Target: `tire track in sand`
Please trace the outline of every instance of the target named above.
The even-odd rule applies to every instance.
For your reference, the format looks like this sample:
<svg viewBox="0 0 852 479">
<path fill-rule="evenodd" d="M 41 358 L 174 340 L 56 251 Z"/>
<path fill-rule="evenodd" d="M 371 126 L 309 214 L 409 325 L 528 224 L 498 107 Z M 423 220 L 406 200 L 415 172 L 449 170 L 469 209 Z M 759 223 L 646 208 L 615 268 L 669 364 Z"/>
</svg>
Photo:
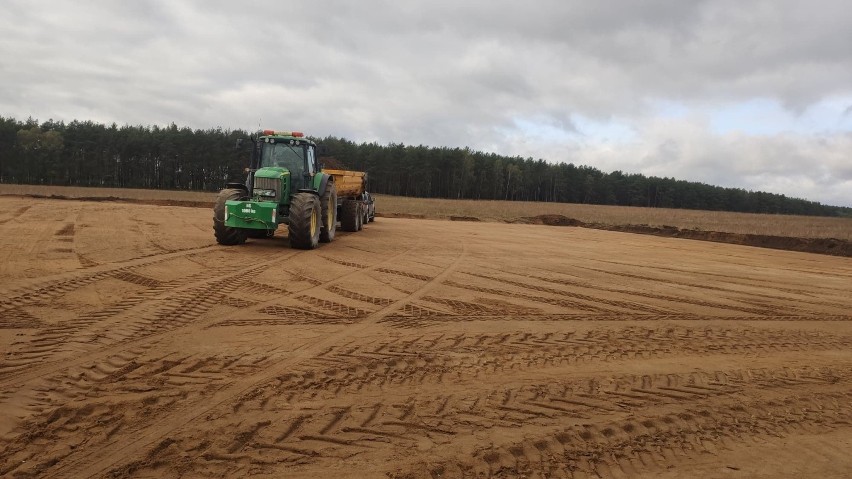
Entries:
<svg viewBox="0 0 852 479">
<path fill-rule="evenodd" d="M 357 454 L 367 454 L 377 443 L 400 452 L 427 443 L 446 445 L 442 457 L 455 458 L 438 465 L 417 464 L 403 468 L 404 474 L 444 475 L 441 471 L 475 470 L 485 478 L 501 471 L 513 476 L 538 473 L 546 477 L 575 468 L 574 459 L 598 452 L 584 468 L 587 473 L 617 467 L 627 473 L 667 466 L 669 456 L 685 444 L 697 442 L 701 447 L 684 449 L 687 454 L 710 451 L 768 436 L 786 435 L 801 429 L 819 432 L 846 426 L 852 411 L 842 404 L 852 396 L 847 380 L 852 377 L 852 369 L 842 368 L 809 368 L 743 369 L 677 373 L 605 375 L 511 387 L 465 383 L 424 394 L 412 384 L 408 397 L 399 393 L 384 399 L 350 390 L 332 391 L 322 378 L 306 377 L 299 381 L 285 381 L 242 396 L 239 411 L 246 417 L 263 417 L 263 421 L 244 424 L 227 411 L 209 416 L 206 434 L 187 435 L 152 448 L 144 458 L 112 471 L 113 476 L 124 477 L 155 463 L 169 464 L 190 458 L 201 469 L 224 476 L 239 474 L 235 465 L 249 463 L 261 474 L 266 466 L 285 463 L 299 465 L 332 462 Z M 317 389 L 363 398 L 344 406 L 312 407 Z M 648 454 L 638 465 L 605 462 L 633 443 Z M 488 434 L 494 445 L 460 452 L 474 435 Z M 825 393 L 813 398 L 800 393 L 816 383 L 826 388 Z M 305 407 L 276 406 L 276 399 L 291 392 L 303 398 L 287 398 L 286 404 Z M 543 470 L 535 469 L 541 458 L 537 451 L 546 451 L 550 458 Z M 526 439 L 517 443 L 518 430 Z M 383 389 L 387 385 L 376 383 L 374 389 Z M 550 426 L 542 434 L 540 426 Z"/>
<path fill-rule="evenodd" d="M 465 254 L 464 249 L 454 261 L 437 276 L 428 282 L 416 292 L 368 316 L 362 321 L 345 327 L 338 332 L 329 335 L 285 360 L 277 362 L 275 366 L 253 375 L 241 376 L 230 385 L 196 401 L 188 401 L 134 431 L 133 440 L 115 441 L 109 442 L 96 450 L 83 451 L 55 464 L 45 471 L 43 477 L 82 477 L 101 476 L 126 458 L 143 456 L 144 451 L 156 446 L 169 434 L 198 420 L 208 412 L 227 403 L 254 388 L 257 384 L 272 380 L 285 370 L 322 353 L 330 346 L 354 334 L 374 326 L 384 317 L 400 309 L 406 302 L 425 295 L 453 272 L 461 264 Z M 404 252 L 382 260 L 372 269 L 378 269 L 381 264 L 391 262 L 398 257 L 406 254 L 417 247 L 417 243 Z M 214 323 L 218 318 L 208 318 L 199 328 Z M 325 283 L 331 284 L 359 270 Z"/>
</svg>

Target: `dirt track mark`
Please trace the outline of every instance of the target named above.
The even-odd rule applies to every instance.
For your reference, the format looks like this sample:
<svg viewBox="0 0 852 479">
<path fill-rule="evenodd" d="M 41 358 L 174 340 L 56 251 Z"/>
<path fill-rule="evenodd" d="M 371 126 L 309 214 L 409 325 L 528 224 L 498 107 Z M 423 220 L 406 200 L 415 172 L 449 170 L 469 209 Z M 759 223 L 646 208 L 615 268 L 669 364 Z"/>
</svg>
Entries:
<svg viewBox="0 0 852 479">
<path fill-rule="evenodd" d="M 50 340 L 47 347 L 35 348 L 36 354 L 14 359 L 7 357 L 0 365 L 0 385 L 9 384 L 48 373 L 56 368 L 61 368 L 71 359 L 65 358 L 60 362 L 47 363 L 46 359 L 58 352 L 65 352 L 63 348 L 73 335 L 84 335 L 74 343 L 88 343 L 87 349 L 94 345 L 104 348 L 103 353 L 108 353 L 118 344 L 152 339 L 164 333 L 189 325 L 212 307 L 222 302 L 228 302 L 228 291 L 222 290 L 223 283 L 233 290 L 243 289 L 264 294 L 283 295 L 286 291 L 250 279 L 254 274 L 302 252 L 283 251 L 277 255 L 247 268 L 233 270 L 218 277 L 203 272 L 168 283 L 155 284 L 146 277 L 130 272 L 131 268 L 150 265 L 186 255 L 178 253 L 168 253 L 152 260 L 83 276 L 81 280 L 62 283 L 60 288 L 41 288 L 55 295 L 60 295 L 95 281 L 117 275 L 124 280 L 149 286 L 149 290 L 126 298 L 119 303 L 105 310 L 83 316 L 44 333 Z M 316 288 L 326 284 L 292 272 L 294 278 L 307 281 Z M 203 285 L 185 290 L 175 287 L 180 284 L 197 283 L 203 275 Z M 29 301 L 43 301 L 39 290 L 23 297 Z M 210 318 L 205 326 L 230 324 L 218 318 Z M 380 264 L 408 253 L 411 249 L 382 260 Z M 92 331 L 92 324 L 104 323 L 100 331 Z M 76 355 L 74 361 L 85 361 L 86 354 Z M 260 304 L 274 306 L 275 298 Z M 349 273 L 331 281 L 335 281 L 356 273 Z M 148 304 L 157 299 L 153 311 Z M 133 308 L 142 308 L 137 313 Z"/>
<path fill-rule="evenodd" d="M 424 275 L 417 274 L 399 270 L 386 268 L 379 268 L 375 270 L 378 272 L 400 276 L 406 277 L 423 281 L 430 281 L 434 279 L 434 278 Z"/>
<path fill-rule="evenodd" d="M 852 321 L 852 316 L 836 315 L 782 315 L 760 316 L 717 316 L 682 313 L 659 315 L 637 315 L 612 313 L 606 314 L 585 314 L 579 313 L 557 314 L 543 313 L 539 314 L 525 313 L 505 313 L 494 315 L 485 315 L 473 316 L 465 318 L 448 312 L 425 308 L 416 304 L 407 305 L 400 313 L 386 317 L 381 322 L 403 329 L 418 328 L 444 323 L 457 323 L 463 321 L 479 321 L 560 322 L 566 321 L 601 322 L 645 322 L 668 321 L 683 321 L 770 322 L 841 322 Z"/>
<path fill-rule="evenodd" d="M 40 328 L 44 326 L 44 323 L 31 314 L 20 308 L 13 308 L 2 311 L 2 316 L 0 316 L 0 329 L 25 329 Z M 0 362 L 0 375 L 2 375 L 2 362 Z"/>
<path fill-rule="evenodd" d="M 347 318 L 317 316 L 310 319 L 301 319 L 294 315 L 272 318 L 246 318 L 226 320 L 221 321 L 207 327 L 260 327 L 283 326 L 306 325 L 339 325 L 352 324 L 354 320 Z"/>
<path fill-rule="evenodd" d="M 328 288 L 328 291 L 348 299 L 351 299 L 383 307 L 391 304 L 395 301 L 387 298 L 376 297 L 365 295 L 364 294 L 348 290 L 335 285 Z"/>
<path fill-rule="evenodd" d="M 259 412 L 271 422 L 251 435 L 252 441 L 241 441 L 245 436 L 235 418 L 221 413 L 211 417 L 218 432 L 212 440 L 183 441 L 170 450 L 160 464 L 176 463 L 177 457 L 190 458 L 197 468 L 212 468 L 220 475 L 235 475 L 237 464 L 213 460 L 230 452 L 237 443 L 244 459 L 264 471 L 264 464 L 287 462 L 302 464 L 333 461 L 370 449 L 371 444 L 384 443 L 401 451 L 428 440 L 446 445 L 458 462 L 447 462 L 443 467 L 458 470 L 480 469 L 479 474 L 504 472 L 513 475 L 537 471 L 547 478 L 558 468 L 572 468 L 572 460 L 592 454 L 591 465 L 600 471 L 609 466 L 606 457 L 622 457 L 617 453 L 628 444 L 643 444 L 649 454 L 668 454 L 664 449 L 682 447 L 673 437 L 689 444 L 698 435 L 702 445 L 713 450 L 724 446 L 729 441 L 741 441 L 768 435 L 785 435 L 799 427 L 822 431 L 847 425 L 852 413 L 844 404 L 852 395 L 843 379 L 852 377 L 850 369 L 782 368 L 637 375 L 603 376 L 524 386 L 512 389 L 464 386 L 435 395 L 377 400 L 365 401 L 353 406 L 318 409 L 307 405 L 314 393 L 359 395 L 355 390 L 335 388 L 335 384 L 323 384 L 323 377 L 288 375 L 245 397 L 240 409 Z M 493 447 L 472 450 L 467 458 L 454 446 L 456 438 L 492 430 Z M 532 436 L 520 443 L 506 442 L 501 432 L 553 423 L 547 435 Z M 813 399 L 798 394 L 800 388 L 818 383 L 833 390 Z M 555 453 L 544 472 L 535 470 L 541 449 Z M 282 408 L 268 398 L 286 398 L 286 404 L 306 404 L 305 409 Z M 741 402 L 746 395 L 756 398 L 750 406 L 762 413 L 754 417 Z M 428 477 L 430 470 L 418 464 L 403 468 L 406 474 L 418 471 Z M 638 470 L 647 470 L 667 464 L 662 460 L 643 462 Z M 380 372 L 375 372 L 375 388 L 386 387 Z M 566 450 L 563 456 L 557 451 L 586 444 L 592 450 Z M 520 457 L 522 469 L 511 469 Z M 641 410 L 643 419 L 633 417 Z"/>
<path fill-rule="evenodd" d="M 44 282 L 37 286 L 18 292 L 10 292 L 6 298 L 0 301 L 0 311 L 17 307 L 28 305 L 48 302 L 52 299 L 95 282 L 109 277 L 116 272 L 112 271 L 101 271 L 83 275 L 78 275 L 65 280 L 57 280 Z"/>
<path fill-rule="evenodd" d="M 670 470 L 676 463 L 697 460 L 702 454 L 716 454 L 719 450 L 767 437 L 781 437 L 798 432 L 818 433 L 846 427 L 852 415 L 843 403 L 852 399 L 852 394 L 846 391 L 809 396 L 787 396 L 780 405 L 776 400 L 728 401 L 720 405 L 679 408 L 678 412 L 644 416 L 644 420 L 629 419 L 602 423 L 578 425 L 554 430 L 549 434 L 530 437 L 523 441 L 478 449 L 468 457 L 461 457 L 456 461 L 441 464 L 417 465 L 401 474 L 391 474 L 396 478 L 431 478 L 438 472 L 451 476 L 462 472 L 465 476 L 532 477 L 575 477 L 579 474 L 594 477 L 631 477 L 641 472 Z"/>
<path fill-rule="evenodd" d="M 481 298 L 476 298 L 476 302 L 470 302 L 453 299 L 440 298 L 436 297 L 424 297 L 423 300 L 432 303 L 440 305 L 451 312 L 455 315 L 468 317 L 479 316 L 487 316 L 511 314 L 540 314 L 541 310 L 514 304 L 506 301 L 493 299 Z"/>
<path fill-rule="evenodd" d="M 127 353 L 108 357 L 90 368 L 69 368 L 64 376 L 44 380 L 36 396 L 26 398 L 30 409 L 47 414 L 36 415 L 20 428 L 28 432 L 5 446 L 0 463 L 0 475 L 11 474 L 15 476 L 40 475 L 74 451 L 53 443 L 67 441 L 74 437 L 77 428 L 85 427 L 89 441 L 108 441 L 117 432 L 130 433 L 148 420 L 166 414 L 175 404 L 198 397 L 200 384 L 203 391 L 222 387 L 228 383 L 228 378 L 252 373 L 266 366 L 269 360 L 266 356 L 192 356 L 156 358 L 145 361 L 138 360 L 145 350 L 132 350 Z M 114 400 L 110 402 L 76 405 L 81 399 L 93 396 L 110 395 Z M 132 407 L 141 402 L 142 408 Z"/>
<path fill-rule="evenodd" d="M 149 288 L 156 288 L 158 289 L 163 287 L 163 282 L 158 280 L 134 273 L 130 271 L 122 271 L 113 275 L 114 278 L 134 284 L 135 284 Z"/>
<path fill-rule="evenodd" d="M 534 288 L 526 285 L 526 289 L 533 289 L 564 297 L 569 297 L 586 301 L 591 304 L 561 299 L 556 299 L 504 290 L 484 287 L 452 281 L 446 281 L 448 286 L 506 297 L 511 297 L 541 303 L 551 304 L 563 307 L 593 312 L 612 312 L 612 309 L 605 309 L 595 305 L 602 304 L 617 307 L 616 311 L 624 309 L 646 313 L 668 313 L 672 311 L 634 302 L 620 301 L 561 291 L 548 288 Z"/>
<path fill-rule="evenodd" d="M 75 223 L 67 223 L 65 226 L 55 233 L 55 236 L 73 237 L 75 233 Z"/>
<path fill-rule="evenodd" d="M 277 362 L 275 368 L 266 368 L 255 374 L 240 375 L 234 384 L 211 393 L 211 395 L 195 401 L 187 401 L 156 420 L 145 423 L 143 430 L 133 436 L 133 441 L 119 443 L 107 441 L 102 447 L 80 453 L 53 463 L 46 475 L 50 477 L 61 477 L 87 475 L 102 475 L 106 470 L 114 468 L 117 462 L 141 455 L 152 445 L 159 443 L 163 437 L 178 428 L 186 427 L 208 411 L 220 407 L 236 398 L 244 396 L 260 384 L 264 384 L 274 378 L 282 369 L 291 368 L 314 355 L 321 354 L 328 345 L 334 344 L 355 330 L 368 328 L 374 325 L 383 317 L 401 308 L 406 300 L 400 300 L 339 332 L 327 336 L 307 350 L 301 350 L 300 356 Z M 456 269 L 460 264 L 464 256 L 463 252 L 435 278 L 408 298 L 416 299 L 425 294 Z M 383 258 L 382 262 L 392 261 L 414 249 L 420 243 L 416 243 L 411 248 L 394 256 Z M 232 408 L 239 408 L 239 400 Z M 206 322 L 213 325 L 212 318 Z"/>
<path fill-rule="evenodd" d="M 241 326 L 256 326 L 268 324 L 275 325 L 310 324 L 348 324 L 352 322 L 353 318 L 339 317 L 335 317 L 328 314 L 306 309 L 289 306 L 275 305 L 270 305 L 259 309 L 259 312 L 275 317 L 275 319 L 258 318 L 254 319 L 249 318 L 245 319 L 229 319 L 215 323 L 210 327 Z"/>
<path fill-rule="evenodd" d="M 99 336 L 98 332 L 92 330 L 98 323 L 109 320 L 158 295 L 165 291 L 165 285 L 160 285 L 156 288 L 127 296 L 118 302 L 103 309 L 81 315 L 71 320 L 44 328 L 35 334 L 29 342 L 13 343 L 13 348 L 7 355 L 7 359 L 17 359 L 18 356 L 26 354 L 28 360 L 22 364 L 18 359 L 17 369 L 22 369 L 49 360 L 54 354 L 67 350 L 68 345 L 77 344 L 84 344 Z M 4 369 L 8 362 L 4 361 L 0 363 L 0 371 L 5 373 L 10 371 Z"/>
<path fill-rule="evenodd" d="M 87 351 L 97 347 L 123 342 L 130 336 L 149 334 L 156 329 L 140 323 L 138 316 L 152 315 L 146 308 L 150 301 L 167 299 L 170 294 L 179 294 L 180 287 L 187 283 L 192 283 L 200 279 L 200 274 L 190 275 L 175 281 L 163 282 L 134 273 L 127 268 L 113 273 L 110 277 L 148 288 L 140 292 L 126 295 L 118 302 L 100 310 L 83 314 L 73 319 L 42 329 L 36 333 L 30 341 L 14 343 L 4 359 L 0 359 L 0 377 L 5 381 L 8 375 L 46 362 L 50 362 L 53 356 L 77 349 L 74 356 L 82 356 L 80 349 Z M 70 359 L 65 357 L 62 361 Z"/>
<path fill-rule="evenodd" d="M 75 322 L 76 330 L 68 327 L 50 329 L 37 340 L 36 346 L 30 345 L 22 350 L 30 353 L 21 353 L 0 365 L 0 372 L 4 373 L 2 384 L 14 384 L 53 374 L 51 381 L 60 381 L 57 377 L 67 377 L 70 371 L 88 362 L 91 368 L 98 369 L 100 364 L 109 364 L 114 367 L 123 356 L 119 354 L 105 355 L 102 351 L 115 351 L 117 344 L 127 348 L 132 344 L 143 349 L 150 346 L 139 341 L 186 326 L 217 304 L 219 298 L 240 287 L 248 275 L 240 273 L 230 277 L 224 286 L 215 282 L 175 293 L 163 301 L 162 307 L 138 316 L 116 318 L 112 315 L 106 315 L 111 321 L 107 325 L 97 324 L 98 328 L 94 328 L 91 323 L 98 323 L 95 319 L 87 318 Z M 75 342 L 89 347 L 98 343 L 103 343 L 101 351 L 95 354 L 77 353 L 72 357 L 49 361 L 52 356 L 65 349 L 73 336 Z M 38 397 L 29 399 L 30 405 L 41 413 L 47 406 Z M 139 296 L 129 300 L 130 306 L 141 302 Z M 124 358 L 124 365 L 129 364 L 130 359 Z M 84 384 L 81 391 L 87 390 Z"/>
<path fill-rule="evenodd" d="M 369 266 L 364 264 L 348 261 L 342 260 L 324 255 L 321 255 L 322 258 L 328 261 L 341 265 L 353 268 L 360 269 L 364 269 Z"/>
<path fill-rule="evenodd" d="M 507 315 L 518 314 L 516 315 L 525 314 L 534 315 L 543 313 L 540 308 L 519 305 L 502 299 L 484 298 L 477 298 L 478 303 L 487 307 L 492 308 L 499 312 L 499 314 Z"/>
<path fill-rule="evenodd" d="M 663 279 L 623 272 L 602 270 L 600 269 L 584 267 L 579 268 L 603 274 L 611 275 L 640 280 L 644 282 L 654 282 L 678 286 L 682 286 L 726 293 L 732 293 L 738 295 L 742 295 L 744 291 L 736 289 L 727 288 L 701 283 L 696 283 Z M 753 308 L 749 308 L 726 306 L 727 308 L 755 314 L 771 314 L 779 310 L 776 308 L 769 308 L 765 307 Z M 753 292 L 749 292 L 747 296 L 754 297 L 760 297 L 772 300 L 772 301 L 789 300 L 787 296 L 782 297 Z M 754 301 L 730 298 L 736 302 L 754 305 Z M 788 305 L 783 308 L 786 310 L 799 311 L 797 307 Z"/>
<path fill-rule="evenodd" d="M 301 295 L 294 298 L 303 302 L 318 308 L 333 312 L 335 316 L 341 316 L 349 318 L 362 318 L 367 316 L 371 311 L 366 310 L 341 303 L 308 295 Z"/>
<path fill-rule="evenodd" d="M 221 299 L 219 304 L 229 306 L 233 308 L 242 309 L 247 308 L 253 306 L 257 304 L 257 302 L 235 297 L 230 295 L 224 295 Z"/>
<path fill-rule="evenodd" d="M 250 273 L 262 270 L 265 265 L 262 264 L 211 278 L 209 274 L 200 273 L 169 282 L 158 282 L 132 272 L 127 268 L 90 275 L 85 278 L 90 282 L 113 276 L 135 284 L 145 285 L 148 289 L 136 294 L 129 295 L 117 303 L 102 310 L 82 315 L 74 319 L 40 331 L 29 343 L 43 342 L 38 347 L 25 343 L 18 345 L 18 352 L 13 356 L 7 356 L 0 365 L 0 385 L 6 386 L 61 370 L 70 364 L 75 364 L 86 361 L 91 351 L 99 347 L 93 358 L 108 354 L 119 346 L 153 338 L 173 330 L 186 326 L 223 300 L 227 292 L 222 289 L 223 283 L 234 289 L 248 281 Z M 54 360 L 52 356 L 69 353 L 68 345 L 74 345 L 78 349 L 72 356 Z M 65 286 L 69 290 L 74 290 L 77 284 Z M 200 286 L 184 286 L 200 282 Z"/>
<path fill-rule="evenodd" d="M 654 265 L 653 270 L 667 271 L 685 275 L 693 275 L 723 278 L 727 283 L 753 287 L 755 279 L 748 282 L 743 282 L 745 278 L 741 276 L 703 271 L 697 271 L 678 269 L 677 268 Z M 771 290 L 804 295 L 811 296 L 814 291 L 809 291 L 781 286 L 779 282 L 762 276 L 759 280 L 763 287 Z M 644 265 L 640 265 L 607 260 L 596 260 L 597 262 L 624 267 L 647 267 Z M 823 270 L 807 270 L 805 271 L 793 270 L 797 272 L 816 274 L 827 274 L 831 276 L 843 276 L 848 277 L 848 275 L 839 275 Z M 837 292 L 845 292 L 845 289 L 821 286 L 818 290 L 825 290 Z M 766 295 L 766 298 L 785 299 L 785 296 L 778 296 Z M 736 289 L 731 292 L 737 292 Z"/>
<path fill-rule="evenodd" d="M 605 305 L 614 307 L 616 311 L 627 311 L 643 313 L 653 313 L 662 314 L 671 313 L 672 310 L 649 305 L 632 301 L 616 300 L 599 296 L 592 296 L 574 291 L 572 292 L 535 285 L 518 281 L 514 281 L 504 278 L 499 278 L 478 274 L 465 273 L 478 277 L 507 284 L 521 288 L 584 301 L 591 305 Z M 528 299 L 536 298 L 535 296 L 525 295 L 518 295 Z M 613 309 L 606 309 L 598 307 L 597 311 L 613 311 Z M 457 287 L 465 287 L 463 283 L 454 283 L 453 285 Z"/>
<path fill-rule="evenodd" d="M 481 304 L 457 300 L 427 296 L 421 299 L 424 301 L 441 305 L 455 314 L 461 316 L 492 315 L 501 311 L 499 309 Z"/>
<path fill-rule="evenodd" d="M 484 287 L 461 283 L 454 281 L 445 281 L 447 286 L 505 297 L 510 297 L 534 302 L 551 304 L 567 308 L 590 312 L 603 312 L 603 309 L 587 304 L 564 300 L 531 295 L 505 290 Z"/>
<path fill-rule="evenodd" d="M 76 251 L 76 255 L 81 267 L 86 268 L 90 268 L 101 264 L 83 255 Z"/>
<path fill-rule="evenodd" d="M 63 346 L 56 334 L 30 344 L 34 354 L 65 346 L 73 361 L 67 367 L 0 389 L 0 475 L 155 477 L 329 476 L 348 464 L 344 475 L 361 476 L 424 471 L 444 476 L 462 469 L 512 475 L 509 468 L 547 454 L 549 476 L 569 475 L 567 458 L 552 452 L 556 435 L 584 424 L 605 441 L 621 440 L 621 434 L 665 424 L 682 412 L 705 411 L 738 403 L 746 407 L 814 395 L 850 393 L 849 316 L 791 313 L 757 315 L 677 304 L 539 281 L 525 274 L 547 275 L 546 266 L 571 271 L 553 277 L 731 304 L 727 295 L 760 303 L 765 299 L 691 290 L 571 269 L 572 265 L 595 266 L 593 257 L 618 258 L 637 250 L 631 240 L 608 242 L 578 231 L 567 249 L 563 232 L 517 230 L 518 236 L 497 225 L 445 225 L 432 230 L 414 222 L 388 221 L 365 235 L 343 235 L 340 242 L 251 275 L 250 281 L 287 290 L 287 295 L 254 293 L 248 289 L 194 292 L 199 296 L 212 295 L 213 306 L 175 330 L 113 344 L 145 318 L 167 325 L 182 311 L 164 302 L 171 295 L 204 285 L 221 274 L 238 271 L 277 251 L 275 240 L 126 270 L 136 276 L 111 277 L 49 303 L 16 307 L 46 322 L 43 328 L 0 332 L 1 345 L 32 339 L 46 330 L 111 307 L 128 296 L 150 292 L 153 280 L 166 284 L 184 274 L 205 273 L 197 282 L 178 285 L 118 313 L 85 325 Z M 674 310 L 665 314 L 600 304 L 601 312 L 572 311 L 555 305 L 450 286 L 447 280 L 521 294 L 592 304 L 582 299 L 529 290 L 463 274 L 460 270 L 489 274 L 553 289 Z M 795 444 L 823 431 L 795 427 L 768 437 L 755 422 L 740 438 L 712 437 L 700 446 L 721 454 L 696 457 L 705 467 L 724 467 L 730 456 L 742 457 L 749 441 Z M 771 268 L 782 273 L 797 266 L 822 265 L 829 271 L 848 269 L 844 258 L 838 265 L 808 256 L 773 253 Z M 641 435 L 626 437 L 623 447 L 607 450 L 608 443 L 594 445 L 606 457 L 630 456 L 633 445 L 650 450 L 670 444 L 663 438 L 646 445 Z M 296 296 L 308 296 L 374 312 L 357 319 L 298 301 Z M 191 219 L 165 246 L 197 244 L 211 240 Z M 650 474 L 667 471 L 693 452 L 675 449 L 665 464 L 637 465 Z M 711 271 L 739 271 L 751 278 L 745 259 L 723 257 L 710 250 L 711 259 L 728 262 Z M 807 407 L 808 421 L 821 427 L 837 418 L 831 407 Z M 676 265 L 682 251 L 648 248 L 648 261 Z M 499 267 L 518 276 L 485 266 L 496 253 L 528 252 L 531 238 L 537 238 L 535 255 L 502 254 Z M 418 279 L 377 272 L 382 267 L 437 278 L 429 285 Z M 852 429 L 844 425 L 826 427 L 838 444 L 847 442 Z M 471 252 L 453 272 L 442 273 L 464 244 Z M 6 446 L 14 442 L 25 446 L 14 451 L 15 470 L 6 474 Z M 323 253 L 369 267 L 363 269 L 334 264 L 316 256 Z M 381 262 L 423 237 L 423 245 L 403 257 Z M 805 299 L 825 298 L 843 305 L 849 298 L 829 291 Z M 31 274 L 78 267 L 63 256 L 61 268 L 34 267 Z M 839 454 L 824 470 L 847 467 L 849 459 Z M 94 231 L 80 227 L 75 245 L 89 242 Z M 50 237 L 65 221 L 61 218 L 38 231 Z M 726 425 L 727 419 L 711 419 L 701 433 Z M 290 270 L 317 275 L 313 281 L 297 281 Z M 244 369 L 231 369 L 229 362 L 243 355 Z M 838 285 L 842 282 L 816 275 L 813 282 Z M 43 429 L 45 433 L 30 442 L 23 435 Z M 421 329 L 396 326 L 404 318 Z M 804 279 L 792 276 L 787 283 L 793 287 Z M 736 286 L 707 277 L 712 285 Z M 592 462 L 605 475 L 607 464 Z M 121 240 L 132 247 L 145 240 Z M 612 268 L 654 276 L 658 273 Z M 752 451 L 746 460 L 763 458 Z"/>
<path fill-rule="evenodd" d="M 291 271 L 290 273 L 294 279 L 294 280 L 301 281 L 308 283 L 315 287 L 325 284 L 323 281 L 307 276 L 302 273 L 294 271 Z"/>
<path fill-rule="evenodd" d="M 379 381 L 383 384 L 428 384 L 486 378 L 490 375 L 510 375 L 546 368 L 557 368 L 590 362 L 610 362 L 681 356 L 776 354 L 791 351 L 819 351 L 842 350 L 852 345 L 852 338 L 804 331 L 751 329 L 701 328 L 651 328 L 629 327 L 616 330 L 595 330 L 573 333 L 534 334 L 522 333 L 490 334 L 425 335 L 409 340 L 378 341 L 369 345 L 333 349 L 324 354 L 319 362 L 307 362 L 311 369 L 308 377 L 296 380 L 297 384 L 288 386 L 287 400 L 298 400 L 292 393 L 307 382 L 316 381 L 316 389 L 346 390 L 355 391 Z"/>
<path fill-rule="evenodd" d="M 757 315 L 777 314 L 777 310 L 764 308 L 752 308 L 745 306 L 736 306 L 713 301 L 707 301 L 687 297 L 666 295 L 644 291 L 608 287 L 591 284 L 565 280 L 557 280 L 553 279 L 547 280 L 541 279 L 544 281 L 572 286 L 599 290 L 602 291 L 665 301 L 677 304 L 682 303 L 742 313 L 747 313 Z M 468 273 L 474 276 L 523 287 L 524 283 L 493 276 L 480 274 Z M 542 288 L 549 291 L 552 288 Z M 532 289 L 538 289 L 541 287 L 533 287 Z"/>
<path fill-rule="evenodd" d="M 8 291 L 5 299 L 0 300 L 0 312 L 7 308 L 48 302 L 51 300 L 98 281 L 130 271 L 134 268 L 156 264 L 183 257 L 203 253 L 212 249 L 210 245 L 198 248 L 189 248 L 184 250 L 157 256 L 152 255 L 100 266 L 97 270 L 73 275 L 61 274 L 54 278 L 42 278 L 33 284 L 28 286 Z"/>
<path fill-rule="evenodd" d="M 256 282 L 258 281 L 250 280 L 243 284 L 241 289 L 264 296 L 274 296 L 278 297 L 288 295 L 288 291 L 284 289 L 275 287 L 267 284 Z"/>
<path fill-rule="evenodd" d="M 405 304 L 401 310 L 396 314 L 382 319 L 382 322 L 389 322 L 393 323 L 396 318 L 405 318 L 400 321 L 406 321 L 413 318 L 417 318 L 417 319 L 435 316 L 440 316 L 445 317 L 451 313 L 447 311 L 434 309 L 422 304 L 418 304 L 417 302 L 410 302 L 412 303 Z M 457 320 L 455 314 L 453 317 Z"/>
<path fill-rule="evenodd" d="M 0 225 L 7 223 L 20 217 L 26 213 L 32 206 L 25 206 L 18 209 L 14 212 L 12 214 L 9 218 L 0 219 Z"/>
</svg>

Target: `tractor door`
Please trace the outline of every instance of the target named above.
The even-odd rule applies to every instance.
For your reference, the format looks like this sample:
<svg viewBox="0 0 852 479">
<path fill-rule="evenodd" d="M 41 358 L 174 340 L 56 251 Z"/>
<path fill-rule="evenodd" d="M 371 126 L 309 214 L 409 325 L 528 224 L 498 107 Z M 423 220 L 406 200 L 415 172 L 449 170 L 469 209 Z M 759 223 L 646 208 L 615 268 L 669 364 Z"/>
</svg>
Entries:
<svg viewBox="0 0 852 479">
<path fill-rule="evenodd" d="M 306 179 L 306 184 L 308 185 L 313 184 L 313 178 L 316 174 L 318 170 L 316 163 L 316 158 L 314 148 L 314 146 L 310 145 L 306 145 L 307 154 L 306 157 L 307 167 L 306 172 L 311 177 Z"/>
</svg>

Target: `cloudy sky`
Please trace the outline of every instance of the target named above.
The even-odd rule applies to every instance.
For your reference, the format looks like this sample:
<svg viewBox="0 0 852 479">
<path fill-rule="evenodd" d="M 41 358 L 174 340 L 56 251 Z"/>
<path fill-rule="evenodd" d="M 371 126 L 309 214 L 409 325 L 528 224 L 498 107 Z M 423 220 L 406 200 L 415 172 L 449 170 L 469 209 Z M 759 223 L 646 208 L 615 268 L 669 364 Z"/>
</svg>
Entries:
<svg viewBox="0 0 852 479">
<path fill-rule="evenodd" d="M 175 124 L 193 127 L 298 129 L 315 136 L 335 135 L 354 140 L 457 147 L 593 166 L 605 171 L 620 170 L 779 193 L 832 204 L 852 206 L 852 2 L 841 0 L 697 1 L 488 0 L 376 1 L 43 1 L 3 0 L 0 23 L 0 115 L 22 119 L 88 120 L 131 125 Z"/>
</svg>

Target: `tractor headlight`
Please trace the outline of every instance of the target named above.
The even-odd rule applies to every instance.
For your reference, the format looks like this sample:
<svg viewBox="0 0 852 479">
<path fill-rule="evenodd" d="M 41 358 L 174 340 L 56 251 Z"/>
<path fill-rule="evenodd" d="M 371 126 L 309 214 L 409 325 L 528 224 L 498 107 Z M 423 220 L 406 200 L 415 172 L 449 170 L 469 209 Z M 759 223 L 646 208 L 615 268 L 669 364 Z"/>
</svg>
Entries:
<svg viewBox="0 0 852 479">
<path fill-rule="evenodd" d="M 270 197 L 274 198 L 276 195 L 276 191 L 272 189 L 255 189 L 254 192 L 256 195 L 264 197 Z"/>
</svg>

